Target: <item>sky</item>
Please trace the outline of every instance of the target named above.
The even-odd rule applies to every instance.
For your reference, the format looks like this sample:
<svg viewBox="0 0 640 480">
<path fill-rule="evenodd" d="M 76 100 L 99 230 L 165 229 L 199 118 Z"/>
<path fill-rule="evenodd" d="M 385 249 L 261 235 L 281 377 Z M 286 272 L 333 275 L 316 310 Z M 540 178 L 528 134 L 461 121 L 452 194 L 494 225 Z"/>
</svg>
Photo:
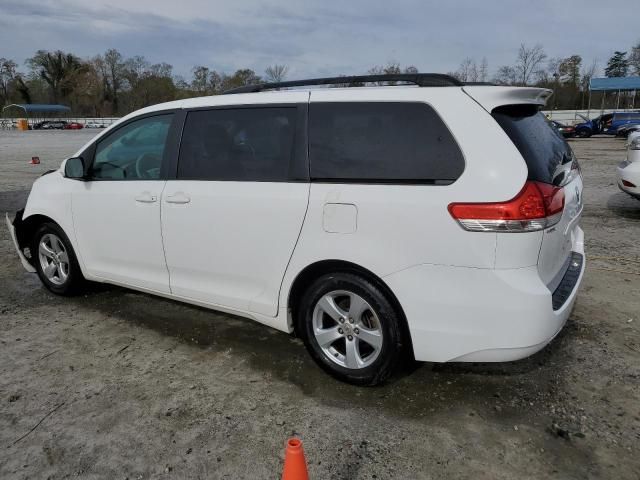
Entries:
<svg viewBox="0 0 640 480">
<path fill-rule="evenodd" d="M 345 74 L 363 74 L 373 66 L 392 62 L 415 66 L 422 72 L 454 72 L 464 58 L 487 59 L 492 73 L 501 65 L 513 65 L 519 44 L 542 44 L 549 58 L 581 54 L 586 65 L 597 59 L 601 72 L 614 50 L 628 50 L 640 41 L 638 0 L 616 0 L 614 9 L 610 2 L 591 0 L 386 0 L 274 0 L 270 1 L 246 0 L 225 1 L 209 0 L 0 0 L 0 57 L 11 58 L 21 64 L 38 49 L 65 50 L 86 59 L 113 47 L 126 56 L 142 55 L 152 63 L 166 62 L 174 66 L 174 73 L 189 78 L 194 65 L 201 65 L 229 73 L 241 68 L 251 68 L 261 75 L 269 64 L 289 65 L 288 79 Z"/>
</svg>

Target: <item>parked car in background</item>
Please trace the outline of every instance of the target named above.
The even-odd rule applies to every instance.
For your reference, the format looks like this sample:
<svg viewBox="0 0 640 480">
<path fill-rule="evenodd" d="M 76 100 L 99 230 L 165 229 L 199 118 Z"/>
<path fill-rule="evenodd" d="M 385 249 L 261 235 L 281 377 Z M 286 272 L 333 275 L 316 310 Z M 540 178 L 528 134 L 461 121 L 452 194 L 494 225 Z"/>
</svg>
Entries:
<svg viewBox="0 0 640 480">
<path fill-rule="evenodd" d="M 187 99 L 148 107 L 130 114 L 94 138 L 54 171 L 35 180 L 24 209 L 7 222 L 21 261 L 52 292 L 64 296 L 78 291 L 85 280 L 110 283 L 246 317 L 302 338 L 312 358 L 321 368 L 342 380 L 361 385 L 379 384 L 401 368 L 406 359 L 437 362 L 500 362 L 520 359 L 539 351 L 559 333 L 571 313 L 585 269 L 584 235 L 580 225 L 583 183 L 579 165 L 569 145 L 539 111 L 552 91 L 538 88 L 466 85 L 447 75 L 415 74 L 366 77 L 342 77 L 241 87 L 230 94 Z M 281 87 L 376 82 L 381 80 L 420 85 L 282 90 Z"/>
<path fill-rule="evenodd" d="M 627 156 L 626 160 L 620 163 L 617 168 L 617 184 L 622 191 L 640 200 L 640 131 L 630 133 L 627 143 Z"/>
<path fill-rule="evenodd" d="M 90 121 L 85 124 L 85 128 L 105 128 L 108 126 L 104 123 L 94 121 Z"/>
<path fill-rule="evenodd" d="M 577 136 L 585 138 L 597 134 L 601 134 L 616 135 L 619 128 L 629 124 L 640 124 L 640 112 L 614 112 L 599 116 L 593 119 L 589 119 L 581 114 L 577 114 L 583 121 L 575 126 Z"/>
<path fill-rule="evenodd" d="M 55 129 L 64 129 L 68 122 L 60 120 L 56 120 L 54 121 L 42 121 L 37 123 L 32 126 L 32 129 L 40 129 L 44 130 Z"/>
<path fill-rule="evenodd" d="M 37 130 L 43 129 L 47 127 L 52 122 L 50 121 L 41 121 L 30 125 L 30 129 Z"/>
<path fill-rule="evenodd" d="M 576 132 L 575 127 L 573 126 L 563 124 L 559 122 L 551 120 L 551 124 L 564 136 L 562 137 L 569 138 L 575 136 Z"/>
<path fill-rule="evenodd" d="M 83 128 L 85 126 L 81 123 L 77 122 L 69 122 L 64 125 L 64 129 L 78 130 Z"/>
</svg>

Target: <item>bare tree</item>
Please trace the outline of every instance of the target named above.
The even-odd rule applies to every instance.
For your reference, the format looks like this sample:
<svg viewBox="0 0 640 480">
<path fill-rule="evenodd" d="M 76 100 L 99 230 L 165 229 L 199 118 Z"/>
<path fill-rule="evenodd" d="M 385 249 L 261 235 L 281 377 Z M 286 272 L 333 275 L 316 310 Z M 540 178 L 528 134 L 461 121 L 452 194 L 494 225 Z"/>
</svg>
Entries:
<svg viewBox="0 0 640 480">
<path fill-rule="evenodd" d="M 200 66 L 196 66 L 192 69 L 193 75 L 193 79 L 191 83 L 191 88 L 196 92 L 200 94 L 206 94 L 209 87 L 209 83 L 210 71 L 208 67 L 198 65 Z"/>
<path fill-rule="evenodd" d="M 8 102 L 9 96 L 10 86 L 14 81 L 17 74 L 16 67 L 17 69 L 17 64 L 12 60 L 4 58 L 0 58 L 0 103 L 3 105 Z"/>
<path fill-rule="evenodd" d="M 546 64 L 546 68 L 539 68 L 535 73 L 536 82 L 547 85 L 550 85 L 553 83 L 558 81 L 560 77 L 560 66 L 564 60 L 559 57 L 552 57 L 547 60 Z"/>
<path fill-rule="evenodd" d="M 632 67 L 634 75 L 640 75 L 640 42 L 636 42 L 638 43 L 633 47 L 632 46 L 631 52 L 629 56 L 629 65 Z"/>
<path fill-rule="evenodd" d="M 514 67 L 508 66 L 501 66 L 496 73 L 493 79 L 494 83 L 502 85 L 513 85 L 517 83 L 517 73 Z"/>
<path fill-rule="evenodd" d="M 407 74 L 415 74 L 419 73 L 417 67 L 410 65 L 403 69 L 399 63 L 394 61 L 389 61 L 386 65 L 382 66 L 377 65 L 370 69 L 366 72 L 370 75 L 395 75 L 404 73 Z M 375 85 L 395 85 L 398 83 L 394 81 L 385 82 L 384 80 L 380 82 L 374 82 Z"/>
<path fill-rule="evenodd" d="M 455 75 L 460 81 L 465 82 L 471 82 L 476 81 L 477 75 L 477 68 L 474 60 L 468 57 L 461 62 L 461 63 Z"/>
<path fill-rule="evenodd" d="M 265 75 L 266 79 L 270 82 L 279 82 L 283 81 L 286 77 L 288 72 L 288 66 L 284 65 L 274 64 L 275 65 L 268 66 L 265 71 Z"/>
<path fill-rule="evenodd" d="M 581 81 L 583 90 L 588 90 L 591 79 L 593 78 L 598 70 L 598 63 L 597 59 L 594 59 L 590 66 L 583 68 L 581 74 Z"/>
<path fill-rule="evenodd" d="M 521 44 L 519 49 L 516 63 L 514 67 L 516 74 L 516 80 L 521 85 L 525 85 L 529 84 L 532 78 L 533 74 L 539 71 L 543 62 L 547 57 L 541 44 L 537 44 L 532 47 L 528 47 L 524 44 Z"/>
<path fill-rule="evenodd" d="M 108 84 L 110 87 L 110 96 L 112 104 L 113 115 L 118 113 L 118 97 L 121 87 L 124 66 L 122 55 L 115 49 L 108 49 L 104 55 L 104 61 L 108 74 L 109 79 Z"/>
<path fill-rule="evenodd" d="M 488 63 L 486 57 L 483 57 L 479 65 L 474 58 L 466 57 L 461 63 L 457 71 L 449 74 L 452 76 L 463 82 L 486 82 L 488 78 Z"/>
</svg>

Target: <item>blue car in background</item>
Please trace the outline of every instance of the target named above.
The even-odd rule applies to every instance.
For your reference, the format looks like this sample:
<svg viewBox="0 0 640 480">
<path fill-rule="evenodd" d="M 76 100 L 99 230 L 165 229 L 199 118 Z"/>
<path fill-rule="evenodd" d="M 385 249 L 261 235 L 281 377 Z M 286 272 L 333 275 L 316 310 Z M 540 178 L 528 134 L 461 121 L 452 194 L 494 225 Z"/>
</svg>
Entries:
<svg viewBox="0 0 640 480">
<path fill-rule="evenodd" d="M 599 116 L 591 120 L 579 114 L 577 115 L 585 121 L 575 126 L 576 130 L 576 135 L 584 138 L 589 137 L 595 134 L 602 134 L 617 135 L 620 127 L 632 124 L 640 124 L 640 112 L 614 112 Z"/>
</svg>

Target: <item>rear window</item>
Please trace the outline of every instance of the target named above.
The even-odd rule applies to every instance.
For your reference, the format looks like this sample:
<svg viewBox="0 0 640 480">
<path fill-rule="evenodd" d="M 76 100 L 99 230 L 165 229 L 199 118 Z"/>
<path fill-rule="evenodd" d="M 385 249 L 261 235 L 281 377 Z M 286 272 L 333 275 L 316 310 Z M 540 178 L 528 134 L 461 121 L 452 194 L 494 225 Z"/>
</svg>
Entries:
<svg viewBox="0 0 640 480">
<path fill-rule="evenodd" d="M 495 108 L 491 114 L 512 141 L 523 157 L 528 167 L 528 179 L 545 183 L 557 185 L 561 184 L 565 176 L 565 169 L 560 167 L 573 161 L 573 152 L 562 136 L 539 111 L 537 106 L 523 105 L 512 105 Z"/>
<path fill-rule="evenodd" d="M 432 107 L 423 103 L 330 102 L 310 104 L 309 138 L 310 172 L 312 179 L 322 181 L 375 182 L 388 182 L 448 184 L 456 180 L 464 170 L 464 159 L 461 151 L 450 132 Z"/>
</svg>

